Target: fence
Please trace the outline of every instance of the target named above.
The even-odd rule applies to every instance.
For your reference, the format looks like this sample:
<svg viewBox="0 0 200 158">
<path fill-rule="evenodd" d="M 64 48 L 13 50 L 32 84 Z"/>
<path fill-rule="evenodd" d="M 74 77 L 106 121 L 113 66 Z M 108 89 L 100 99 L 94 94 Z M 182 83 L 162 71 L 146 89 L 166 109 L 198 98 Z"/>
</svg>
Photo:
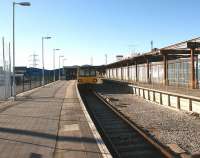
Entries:
<svg viewBox="0 0 200 158">
<path fill-rule="evenodd" d="M 190 63 L 189 59 L 180 59 L 173 61 L 169 61 L 168 66 L 168 75 L 169 85 L 182 86 L 184 86 L 189 87 L 190 83 L 190 78 L 189 78 L 191 74 L 190 69 Z M 196 66 L 198 60 L 196 62 L 195 60 L 196 65 L 195 67 L 196 71 L 198 69 L 197 64 Z M 196 78 L 198 74 L 199 73 L 195 73 Z"/>
<path fill-rule="evenodd" d="M 138 85 L 141 84 L 149 84 L 152 86 L 156 86 L 156 87 L 160 86 L 163 87 L 164 83 L 164 65 L 163 61 L 159 61 L 161 62 L 153 62 L 149 63 L 149 81 L 148 83 L 147 70 L 147 64 L 138 64 L 136 70 L 136 65 L 131 65 L 122 67 L 110 68 L 106 69 L 106 76 L 107 78 L 120 80 L 129 81 L 133 82 Z M 188 88 L 191 84 L 191 77 L 190 58 L 180 58 L 182 59 L 170 60 L 166 63 L 168 68 L 166 73 L 167 77 L 167 81 L 169 86 L 178 87 L 183 87 Z M 197 56 L 195 59 L 195 81 L 198 89 L 199 87 L 200 89 L 200 60 Z"/>
<path fill-rule="evenodd" d="M 41 74 L 42 70 L 41 69 L 33 68 L 27 68 L 27 70 L 36 70 L 37 73 L 33 72 L 27 72 L 24 74 L 16 74 L 16 93 L 18 94 L 22 92 L 30 90 L 34 88 L 36 88 L 42 86 L 42 72 Z M 52 72 L 54 71 L 46 70 L 45 71 L 45 75 L 44 82 L 45 80 L 44 84 L 47 84 L 53 82 L 53 74 Z"/>
<path fill-rule="evenodd" d="M 12 96 L 12 81 L 11 62 L 11 50 L 10 43 L 8 43 L 3 37 L 0 46 L 0 100 L 4 100 Z M 15 76 L 16 92 L 18 94 L 25 91 L 30 90 L 34 88 L 38 87 L 42 85 L 42 69 L 32 68 L 26 68 L 24 73 L 17 74 L 16 72 Z M 44 84 L 49 84 L 47 83 L 53 82 L 53 75 L 54 75 L 52 70 L 45 70 L 44 73 Z M 58 78 L 59 77 L 56 77 L 56 81 Z M 58 73 L 55 74 L 58 76 Z"/>
<path fill-rule="evenodd" d="M 2 42 L 0 46 L 0 100 L 3 100 L 10 97 L 11 95 L 11 70 L 10 53 L 10 43 L 9 43 L 3 38 L 2 37 Z"/>
</svg>

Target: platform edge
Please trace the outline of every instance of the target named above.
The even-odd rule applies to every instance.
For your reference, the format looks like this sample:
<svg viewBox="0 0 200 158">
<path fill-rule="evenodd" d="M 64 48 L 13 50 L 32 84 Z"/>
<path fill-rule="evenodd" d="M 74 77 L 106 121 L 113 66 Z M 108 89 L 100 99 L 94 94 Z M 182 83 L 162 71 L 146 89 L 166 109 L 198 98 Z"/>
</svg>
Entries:
<svg viewBox="0 0 200 158">
<path fill-rule="evenodd" d="M 95 139 L 99 148 L 99 149 L 101 152 L 103 158 L 112 158 L 112 156 L 109 151 L 105 144 L 96 128 L 96 127 L 93 122 L 87 110 L 86 109 L 84 104 L 81 98 L 79 91 L 78 92 L 77 81 L 76 83 L 76 91 L 80 104 L 86 118 L 90 128 Z"/>
</svg>

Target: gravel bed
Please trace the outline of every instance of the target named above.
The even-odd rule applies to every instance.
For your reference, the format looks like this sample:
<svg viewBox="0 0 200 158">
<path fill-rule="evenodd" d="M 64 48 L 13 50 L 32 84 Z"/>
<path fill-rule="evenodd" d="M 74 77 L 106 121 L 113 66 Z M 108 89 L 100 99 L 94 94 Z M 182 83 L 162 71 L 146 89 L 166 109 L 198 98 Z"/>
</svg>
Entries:
<svg viewBox="0 0 200 158">
<path fill-rule="evenodd" d="M 119 110 L 125 114 L 139 126 L 142 127 L 157 139 L 164 144 L 176 144 L 184 150 L 191 154 L 200 154 L 200 118 L 198 117 L 192 116 L 182 111 L 177 111 L 179 110 L 169 108 L 165 106 L 160 105 L 149 102 L 137 96 L 131 95 L 133 94 L 128 94 L 128 91 L 123 89 L 120 87 L 115 87 L 104 84 L 98 87 L 97 86 L 97 90 L 104 96 L 110 99 L 115 105 Z"/>
</svg>

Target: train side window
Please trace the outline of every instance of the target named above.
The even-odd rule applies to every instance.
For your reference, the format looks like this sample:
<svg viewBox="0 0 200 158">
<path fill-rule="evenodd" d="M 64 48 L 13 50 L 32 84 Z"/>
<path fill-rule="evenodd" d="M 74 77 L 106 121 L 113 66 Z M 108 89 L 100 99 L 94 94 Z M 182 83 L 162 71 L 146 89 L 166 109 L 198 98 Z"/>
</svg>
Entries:
<svg viewBox="0 0 200 158">
<path fill-rule="evenodd" d="M 85 76 L 84 70 L 80 70 L 79 72 L 79 76 Z"/>
<path fill-rule="evenodd" d="M 85 76 L 90 76 L 89 70 L 85 70 Z"/>
<path fill-rule="evenodd" d="M 95 70 L 91 70 L 90 72 L 90 76 L 96 76 L 96 71 Z"/>
</svg>

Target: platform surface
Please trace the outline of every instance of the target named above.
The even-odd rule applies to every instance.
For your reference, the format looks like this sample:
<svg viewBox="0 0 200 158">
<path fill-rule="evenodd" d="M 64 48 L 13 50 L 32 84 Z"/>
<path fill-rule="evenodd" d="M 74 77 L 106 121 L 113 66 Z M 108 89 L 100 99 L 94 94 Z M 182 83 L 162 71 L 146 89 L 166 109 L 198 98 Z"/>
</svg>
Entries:
<svg viewBox="0 0 200 158">
<path fill-rule="evenodd" d="M 152 84 L 142 83 L 130 82 L 121 80 L 113 79 L 106 79 L 104 80 L 111 81 L 116 82 L 114 81 L 121 83 L 119 82 L 124 83 L 133 84 L 133 85 L 145 88 L 153 89 L 161 91 L 165 91 L 171 93 L 169 92 L 174 93 L 176 93 L 180 95 L 185 95 L 193 97 L 200 97 L 200 90 L 199 88 L 193 89 L 192 89 L 189 87 L 185 87 L 176 85 L 172 86 L 171 84 L 171 86 L 167 86 L 160 84 Z"/>
<path fill-rule="evenodd" d="M 89 127 L 88 123 L 82 110 L 75 90 L 75 81 L 59 81 L 59 82 L 49 85 L 18 98 L 16 102 L 3 106 L 0 105 L 0 158 L 69 158 L 80 158 L 78 157 L 89 158 L 102 157 L 101 153 Z"/>
</svg>

